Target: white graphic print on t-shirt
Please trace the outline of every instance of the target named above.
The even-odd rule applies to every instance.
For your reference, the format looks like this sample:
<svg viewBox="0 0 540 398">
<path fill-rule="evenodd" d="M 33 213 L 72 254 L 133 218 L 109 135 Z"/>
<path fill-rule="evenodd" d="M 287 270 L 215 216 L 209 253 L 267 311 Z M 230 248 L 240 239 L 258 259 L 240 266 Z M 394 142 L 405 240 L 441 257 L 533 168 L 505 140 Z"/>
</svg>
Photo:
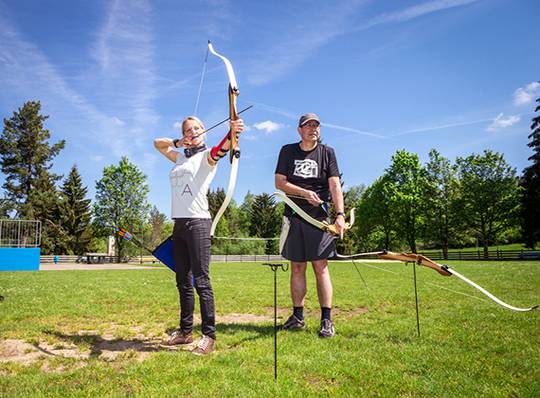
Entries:
<svg viewBox="0 0 540 398">
<path fill-rule="evenodd" d="M 318 164 L 314 160 L 308 159 L 302 160 L 295 160 L 294 162 L 295 166 L 294 170 L 293 175 L 304 178 L 316 178 L 318 175 Z"/>
</svg>

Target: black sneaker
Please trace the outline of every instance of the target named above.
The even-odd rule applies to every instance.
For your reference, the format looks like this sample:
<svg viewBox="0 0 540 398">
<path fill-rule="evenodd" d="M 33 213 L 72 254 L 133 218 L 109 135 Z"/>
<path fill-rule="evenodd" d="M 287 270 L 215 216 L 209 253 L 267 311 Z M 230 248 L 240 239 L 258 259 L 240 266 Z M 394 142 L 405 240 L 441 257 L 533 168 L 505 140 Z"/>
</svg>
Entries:
<svg viewBox="0 0 540 398">
<path fill-rule="evenodd" d="M 295 315 L 291 315 L 284 324 L 283 324 L 279 326 L 279 330 L 293 330 L 304 329 L 305 327 L 305 321 L 302 319 L 297 318 Z"/>
<path fill-rule="evenodd" d="M 335 336 L 335 329 L 332 321 L 328 319 L 323 319 L 321 322 L 321 326 L 319 331 L 318 333 L 319 337 L 324 338 L 330 338 Z"/>
</svg>

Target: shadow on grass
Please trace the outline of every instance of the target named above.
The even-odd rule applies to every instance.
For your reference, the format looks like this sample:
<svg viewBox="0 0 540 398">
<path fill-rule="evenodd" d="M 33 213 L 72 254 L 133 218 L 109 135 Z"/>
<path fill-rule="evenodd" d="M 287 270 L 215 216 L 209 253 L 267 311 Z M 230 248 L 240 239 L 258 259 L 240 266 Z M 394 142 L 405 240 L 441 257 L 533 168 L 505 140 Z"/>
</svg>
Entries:
<svg viewBox="0 0 540 398">
<path fill-rule="evenodd" d="M 89 357 L 94 358 L 100 357 L 105 352 L 124 352 L 130 350 L 141 353 L 146 352 L 171 351 L 170 349 L 160 346 L 160 339 L 108 339 L 96 334 L 86 334 L 82 335 L 74 334 L 65 334 L 57 331 L 45 330 L 44 333 L 53 336 L 61 341 L 78 346 L 83 345 L 91 347 Z M 49 350 L 39 346 L 35 346 L 41 351 L 49 355 L 56 356 L 63 356 L 56 353 L 52 350 Z"/>
<path fill-rule="evenodd" d="M 97 334 L 67 334 L 52 330 L 43 330 L 45 334 L 52 336 L 66 344 L 75 345 L 77 348 L 81 346 L 90 347 L 89 358 L 97 358 L 102 357 L 104 353 L 120 353 L 130 350 L 139 353 L 182 351 L 193 348 L 193 344 L 174 347 L 164 347 L 160 345 L 162 339 L 156 338 L 139 339 L 141 338 L 127 339 L 114 338 L 109 339 Z M 245 343 L 262 338 L 271 338 L 274 333 L 274 325 L 242 324 L 227 324 L 217 324 L 217 335 L 230 337 L 235 340 L 226 346 L 230 349 L 241 347 Z M 65 354 L 54 352 L 59 350 L 49 349 L 39 345 L 34 346 L 39 350 L 48 355 L 61 357 Z M 171 328 L 167 330 L 169 334 L 176 329 Z M 238 340 L 234 339 L 236 335 L 240 338 Z"/>
<path fill-rule="evenodd" d="M 271 338 L 274 334 L 274 328 L 273 324 L 271 325 L 245 324 L 225 323 L 227 324 L 218 324 L 217 329 L 218 339 L 220 335 L 230 336 L 233 337 L 237 335 L 248 335 L 229 345 L 228 348 L 236 348 L 240 346 L 244 343 L 260 339 L 261 338 Z"/>
</svg>

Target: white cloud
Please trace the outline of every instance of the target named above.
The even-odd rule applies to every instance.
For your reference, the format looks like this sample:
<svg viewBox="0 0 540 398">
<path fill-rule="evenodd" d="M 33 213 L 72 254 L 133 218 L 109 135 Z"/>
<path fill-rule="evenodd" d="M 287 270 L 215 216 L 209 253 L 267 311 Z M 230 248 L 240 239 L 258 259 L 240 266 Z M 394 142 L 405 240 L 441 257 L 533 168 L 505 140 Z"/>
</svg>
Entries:
<svg viewBox="0 0 540 398">
<path fill-rule="evenodd" d="M 436 12 L 445 10 L 451 8 L 463 6 L 477 1 L 479 0 L 437 0 L 433 1 L 430 1 L 412 6 L 393 13 L 383 14 L 371 20 L 364 28 L 386 23 L 398 22 L 402 22 Z"/>
<path fill-rule="evenodd" d="M 287 126 L 285 126 L 285 125 L 268 120 L 260 123 L 256 123 L 252 126 L 258 130 L 263 131 L 268 134 L 279 130 Z"/>
<path fill-rule="evenodd" d="M 505 117 L 503 113 L 499 113 L 499 114 L 488 127 L 486 130 L 487 131 L 491 132 L 498 131 L 511 126 L 515 124 L 520 121 L 520 116 L 516 115 L 510 115 Z"/>
<path fill-rule="evenodd" d="M 113 123 L 119 126 L 124 126 L 125 124 L 125 122 L 119 118 L 117 117 L 113 117 L 112 119 Z"/>
<path fill-rule="evenodd" d="M 124 133 L 145 143 L 147 132 L 152 130 L 159 119 L 159 114 L 154 108 L 154 101 L 157 97 L 157 78 L 155 60 L 154 33 L 152 27 L 154 20 L 154 14 L 151 6 L 147 0 L 116 0 L 107 4 L 106 13 L 103 24 L 96 34 L 96 41 L 93 47 L 92 54 L 100 68 L 101 73 L 100 80 L 101 84 L 98 88 L 102 94 L 108 96 L 109 100 L 108 107 L 116 113 L 124 113 L 123 119 L 131 119 L 128 124 L 135 127 Z"/>
<path fill-rule="evenodd" d="M 364 4 L 366 0 L 350 0 L 340 3 L 340 7 L 336 7 L 332 2 L 328 2 L 324 7 L 307 7 L 297 4 L 291 7 L 288 13 L 283 15 L 278 26 L 274 26 L 272 32 L 279 32 L 263 38 L 260 42 L 262 46 L 259 52 L 252 54 L 248 67 L 248 82 L 256 86 L 267 84 L 285 75 L 309 58 L 320 48 L 346 32 L 347 27 L 351 25 L 357 10 Z M 298 15 L 302 15 L 301 22 L 298 22 Z M 289 19 L 288 16 L 293 17 L 294 21 Z M 311 28 L 317 26 L 316 30 Z"/>
<path fill-rule="evenodd" d="M 362 135 L 377 138 L 384 139 L 388 138 L 385 136 L 371 132 L 344 126 L 328 123 L 323 122 L 320 126 L 334 129 L 353 133 L 358 135 Z M 265 104 L 251 101 L 251 103 L 255 104 L 257 107 L 262 108 L 274 114 L 280 115 L 292 120 L 294 120 L 294 130 L 296 130 L 298 116 L 290 111 L 279 108 Z M 287 125 L 282 125 L 282 127 L 290 127 Z"/>
<path fill-rule="evenodd" d="M 360 135 L 372 137 L 381 139 L 385 139 L 388 138 L 382 135 L 370 132 L 357 129 L 344 126 L 327 123 L 321 123 L 321 126 L 335 129 L 354 133 Z"/>
<path fill-rule="evenodd" d="M 522 105 L 527 104 L 533 101 L 540 93 L 540 82 L 532 82 L 525 86 L 526 87 L 521 87 L 516 90 L 514 94 L 514 105 Z"/>
<path fill-rule="evenodd" d="M 340 7 L 335 7 L 334 2 L 327 2 L 327 6 L 311 9 L 299 4 L 297 12 L 291 11 L 288 15 L 294 15 L 294 22 L 289 21 L 285 14 L 278 28 L 272 31 L 280 34 L 273 33 L 268 45 L 263 44 L 264 50 L 254 55 L 248 66 L 248 82 L 254 85 L 264 85 L 282 77 L 314 55 L 320 48 L 337 39 L 341 36 L 369 29 L 378 25 L 404 22 L 433 13 L 468 5 L 479 0 L 439 0 L 429 1 L 405 8 L 393 13 L 381 14 L 365 21 L 358 22 L 358 16 L 362 14 L 362 7 L 370 1 L 364 0 L 351 0 L 344 2 L 340 2 Z M 298 13 L 302 14 L 303 20 L 309 21 L 309 25 L 318 27 L 313 30 L 305 24 L 297 21 Z"/>
</svg>

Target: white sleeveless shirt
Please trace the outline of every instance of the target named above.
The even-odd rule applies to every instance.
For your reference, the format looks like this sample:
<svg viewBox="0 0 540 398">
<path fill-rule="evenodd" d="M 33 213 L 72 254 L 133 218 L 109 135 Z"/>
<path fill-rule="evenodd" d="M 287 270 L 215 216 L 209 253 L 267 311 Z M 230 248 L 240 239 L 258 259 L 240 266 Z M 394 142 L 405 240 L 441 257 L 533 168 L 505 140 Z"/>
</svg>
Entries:
<svg viewBox="0 0 540 398">
<path fill-rule="evenodd" d="M 216 173 L 217 167 L 211 166 L 208 162 L 208 154 L 211 149 L 207 149 L 188 158 L 181 152 L 178 153 L 176 163 L 170 173 L 170 179 L 172 199 L 172 218 L 211 218 L 208 208 L 207 192 Z"/>
</svg>

